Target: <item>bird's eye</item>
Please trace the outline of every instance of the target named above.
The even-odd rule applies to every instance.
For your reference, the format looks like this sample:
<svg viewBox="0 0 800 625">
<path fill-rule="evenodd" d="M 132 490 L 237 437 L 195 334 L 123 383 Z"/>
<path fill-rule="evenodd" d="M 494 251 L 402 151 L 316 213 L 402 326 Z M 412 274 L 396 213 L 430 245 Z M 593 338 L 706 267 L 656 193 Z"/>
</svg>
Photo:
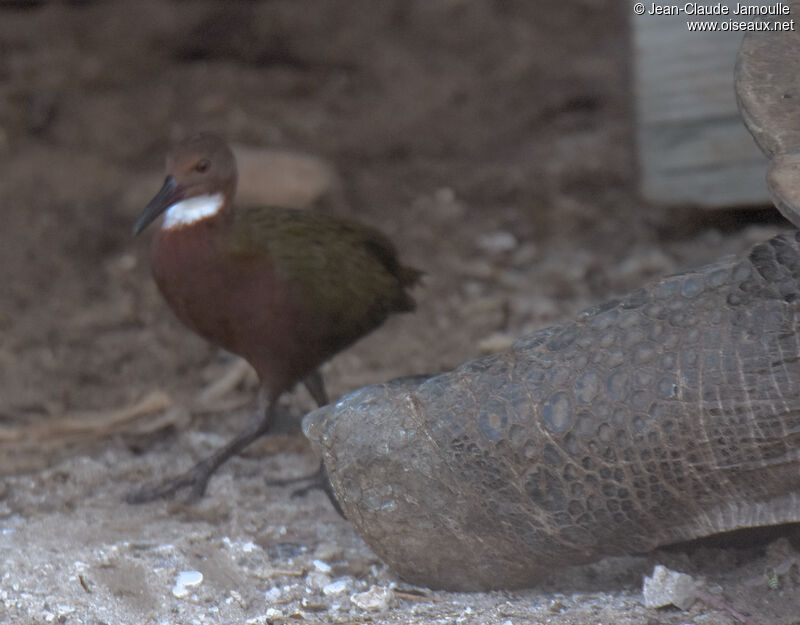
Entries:
<svg viewBox="0 0 800 625">
<path fill-rule="evenodd" d="M 199 173 L 204 173 L 208 171 L 210 167 L 210 162 L 206 159 L 201 159 L 195 166 L 195 170 Z"/>
</svg>

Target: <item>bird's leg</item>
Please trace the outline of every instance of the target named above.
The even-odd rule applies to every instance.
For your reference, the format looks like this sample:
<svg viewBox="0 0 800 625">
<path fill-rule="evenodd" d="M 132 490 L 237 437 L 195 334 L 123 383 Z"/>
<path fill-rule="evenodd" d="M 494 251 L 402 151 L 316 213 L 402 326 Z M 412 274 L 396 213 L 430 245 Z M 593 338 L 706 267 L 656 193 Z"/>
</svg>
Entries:
<svg viewBox="0 0 800 625">
<path fill-rule="evenodd" d="M 315 369 L 312 373 L 307 376 L 302 382 L 318 406 L 321 407 L 329 403 L 329 399 L 325 388 L 324 381 L 320 372 L 319 369 Z"/>
<path fill-rule="evenodd" d="M 321 460 L 318 470 L 313 473 L 301 477 L 284 479 L 272 480 L 267 481 L 267 485 L 274 486 L 285 486 L 297 484 L 303 482 L 309 482 L 306 486 L 299 488 L 292 492 L 292 497 L 304 495 L 308 492 L 317 488 L 325 490 L 335 507 L 339 509 L 338 504 L 329 492 L 330 487 L 324 465 Z M 329 401 L 322 376 L 319 370 L 315 369 L 312 373 L 307 376 L 302 382 L 319 407 L 329 404 Z"/>
<path fill-rule="evenodd" d="M 281 486 L 294 485 L 306 481 L 305 485 L 292 491 L 291 496 L 293 498 L 304 496 L 313 490 L 319 489 L 325 493 L 336 511 L 342 518 L 346 518 L 340 505 L 333 492 L 324 462 L 321 460 L 318 469 L 311 474 L 296 478 L 291 478 L 279 480 L 273 480 L 267 481 L 267 485 L 274 486 Z"/>
<path fill-rule="evenodd" d="M 316 489 L 322 490 L 326 495 L 336 511 L 341 517 L 346 519 L 344 512 L 334 494 L 330 480 L 328 476 L 324 461 L 321 461 L 318 470 L 313 474 L 301 479 L 307 479 L 308 483 L 304 487 L 296 489 L 291 494 L 292 498 L 303 496 Z"/>
<path fill-rule="evenodd" d="M 238 435 L 222 448 L 196 464 L 192 469 L 182 475 L 164 482 L 158 485 L 147 487 L 131 493 L 125 498 L 128 503 L 136 504 L 148 502 L 161 498 L 170 497 L 183 488 L 190 488 L 187 501 L 195 501 L 201 498 L 205 492 L 209 480 L 214 471 L 231 457 L 239 453 L 269 430 L 277 402 L 272 400 L 268 393 L 262 388 L 259 394 L 259 409 L 253 416 L 248 424 Z"/>
</svg>

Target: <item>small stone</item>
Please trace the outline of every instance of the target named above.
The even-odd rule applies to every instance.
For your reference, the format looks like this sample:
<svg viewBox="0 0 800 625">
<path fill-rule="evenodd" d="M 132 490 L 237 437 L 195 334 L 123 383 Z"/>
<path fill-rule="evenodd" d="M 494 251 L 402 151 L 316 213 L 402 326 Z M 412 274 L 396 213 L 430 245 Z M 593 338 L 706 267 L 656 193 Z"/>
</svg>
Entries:
<svg viewBox="0 0 800 625">
<path fill-rule="evenodd" d="M 363 610 L 378 612 L 379 611 L 384 611 L 388 609 L 393 598 L 393 594 L 390 589 L 373 585 L 366 591 L 351 595 L 350 600 L 355 606 Z"/>
<path fill-rule="evenodd" d="M 235 600 L 239 605 L 244 606 L 244 602 L 242 596 L 238 591 L 234 590 L 230 590 L 229 596 L 226 600 L 226 603 L 230 604 Z"/>
<path fill-rule="evenodd" d="M 790 557 L 794 557 L 796 553 L 790 541 L 785 537 L 781 537 L 768 545 L 766 549 L 767 558 L 771 560 L 782 560 Z"/>
<path fill-rule="evenodd" d="M 306 583 L 308 587 L 320 590 L 326 586 L 331 583 L 331 578 L 327 574 L 314 571 L 309 573 L 306 577 Z"/>
<path fill-rule="evenodd" d="M 478 246 L 484 251 L 488 253 L 497 254 L 508 252 L 517 248 L 518 242 L 515 236 L 509 232 L 499 231 L 479 236 L 476 242 Z"/>
<path fill-rule="evenodd" d="M 670 570 L 662 565 L 656 565 L 651 577 L 645 577 L 643 587 L 644 603 L 646 607 L 656 608 L 673 605 L 683 610 L 688 610 L 697 598 L 698 582 L 689 575 Z"/>
<path fill-rule="evenodd" d="M 322 560 L 316 559 L 312 563 L 316 571 L 323 573 L 329 573 L 331 570 L 331 566 Z"/>
<path fill-rule="evenodd" d="M 548 609 L 550 613 L 554 614 L 558 614 L 562 612 L 566 609 L 565 605 L 560 600 L 556 599 L 551 599 L 548 605 Z"/>
<path fill-rule="evenodd" d="M 180 571 L 177 576 L 175 585 L 172 589 L 172 593 L 175 597 L 180 598 L 186 597 L 189 593 L 189 588 L 197 586 L 201 584 L 203 580 L 203 574 L 198 571 Z"/>
<path fill-rule="evenodd" d="M 331 561 L 336 561 L 342 558 L 343 552 L 342 547 L 335 543 L 322 543 L 315 549 L 314 556 L 317 558 L 326 562 Z"/>
<path fill-rule="evenodd" d="M 275 586 L 271 588 L 264 593 L 264 597 L 267 602 L 275 602 L 279 600 L 282 596 L 283 593 L 280 587 Z"/>
<path fill-rule="evenodd" d="M 284 618 L 283 611 L 273 607 L 267 609 L 264 614 L 247 620 L 245 625 L 262 625 Z"/>
<path fill-rule="evenodd" d="M 344 593 L 350 588 L 350 584 L 348 578 L 342 578 L 325 585 L 322 589 L 323 594 L 327 596 L 336 596 Z"/>
</svg>

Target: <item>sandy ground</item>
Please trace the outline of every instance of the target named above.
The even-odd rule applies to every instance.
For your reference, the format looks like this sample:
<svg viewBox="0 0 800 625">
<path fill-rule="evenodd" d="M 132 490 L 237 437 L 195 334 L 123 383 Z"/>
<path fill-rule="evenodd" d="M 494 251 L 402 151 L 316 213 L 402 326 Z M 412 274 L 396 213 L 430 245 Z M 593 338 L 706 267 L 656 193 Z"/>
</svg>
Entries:
<svg viewBox="0 0 800 625">
<path fill-rule="evenodd" d="M 428 272 L 414 314 L 397 317 L 323 368 L 331 396 L 399 375 L 445 369 L 658 276 L 736 252 L 787 227 L 770 209 L 730 213 L 648 206 L 636 196 L 626 7 L 615 1 L 301 0 L 224 3 L 144 0 L 140 2 L 0 2 L 0 396 L 0 551 L 0 621 L 11 623 L 378 623 L 731 624 L 732 614 L 698 602 L 688 612 L 642 606 L 641 579 L 658 562 L 705 580 L 709 592 L 761 625 L 800 623 L 797 529 L 760 532 L 562 571 L 529 592 L 458 594 L 416 589 L 398 579 L 369 551 L 318 491 L 299 498 L 265 480 L 302 475 L 316 466 L 302 435 L 289 432 L 266 439 L 219 471 L 202 503 L 128 506 L 121 499 L 135 486 L 178 473 L 226 440 L 241 426 L 254 404 L 255 380 L 250 375 L 212 401 L 201 394 L 236 363 L 180 326 L 161 300 L 148 274 L 147 237 L 130 238 L 131 222 L 160 184 L 163 154 L 170 141 L 199 129 L 212 130 L 242 145 L 304 153 L 324 159 L 341 177 L 318 208 L 377 226 L 394 239 L 405 261 Z M 313 404 L 301 391 L 284 400 L 287 413 L 299 417 Z"/>
</svg>

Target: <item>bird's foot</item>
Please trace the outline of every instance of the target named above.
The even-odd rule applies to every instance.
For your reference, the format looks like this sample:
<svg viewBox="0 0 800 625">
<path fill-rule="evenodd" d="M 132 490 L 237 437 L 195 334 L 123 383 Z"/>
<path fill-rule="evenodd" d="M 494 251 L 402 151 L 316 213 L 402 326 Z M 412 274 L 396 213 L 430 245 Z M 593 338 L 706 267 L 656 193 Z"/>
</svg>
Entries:
<svg viewBox="0 0 800 625">
<path fill-rule="evenodd" d="M 139 504 L 151 502 L 160 499 L 173 498 L 181 489 L 188 488 L 189 492 L 186 498 L 187 503 L 195 502 L 202 498 L 205 493 L 210 477 L 218 465 L 210 462 L 211 458 L 197 463 L 194 467 L 184 474 L 155 485 L 148 486 L 131 492 L 125 497 L 125 501 L 130 504 Z"/>
<path fill-rule="evenodd" d="M 299 477 L 291 478 L 269 480 L 265 481 L 268 486 L 275 486 L 280 487 L 291 486 L 307 482 L 306 485 L 292 492 L 292 497 L 301 496 L 316 488 L 321 488 L 327 478 L 322 464 L 319 469 L 310 474 L 307 474 Z"/>
<path fill-rule="evenodd" d="M 189 493 L 185 500 L 189 503 L 195 502 L 203 497 L 211 475 L 225 462 L 231 457 L 238 454 L 251 443 L 268 431 L 274 409 L 274 402 L 265 397 L 263 414 L 259 412 L 255 414 L 248 425 L 226 445 L 195 465 L 192 469 L 182 475 L 155 486 L 147 487 L 129 494 L 126 498 L 127 503 L 136 504 L 149 502 L 157 499 L 173 497 L 180 489 L 189 488 Z"/>
<path fill-rule="evenodd" d="M 266 481 L 267 485 L 274 486 L 290 486 L 305 482 L 305 485 L 292 491 L 291 496 L 293 498 L 304 496 L 310 492 L 318 489 L 324 492 L 340 516 L 344 517 L 344 513 L 333 492 L 324 463 L 321 462 L 319 468 L 313 473 L 301 477 Z"/>
</svg>

